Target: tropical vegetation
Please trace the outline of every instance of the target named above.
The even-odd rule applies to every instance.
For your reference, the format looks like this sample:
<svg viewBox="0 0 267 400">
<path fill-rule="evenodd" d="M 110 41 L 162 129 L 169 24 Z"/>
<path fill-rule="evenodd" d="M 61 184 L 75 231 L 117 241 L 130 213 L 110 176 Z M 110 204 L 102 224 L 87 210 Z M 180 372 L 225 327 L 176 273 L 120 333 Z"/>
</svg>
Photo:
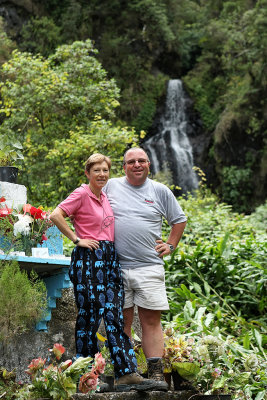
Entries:
<svg viewBox="0 0 267 400">
<path fill-rule="evenodd" d="M 186 230 L 177 251 L 165 259 L 166 279 L 171 310 L 163 316 L 164 327 L 173 329 L 179 344 L 195 342 L 200 350 L 197 383 L 199 389 L 206 393 L 234 389 L 238 398 L 262 400 L 266 391 L 267 297 L 266 232 L 267 207 L 266 200 L 266 98 L 267 0 L 181 0 L 134 0 L 127 2 L 109 0 L 85 2 L 81 0 L 45 1 L 35 0 L 32 14 L 24 19 L 21 31 L 11 30 L 0 18 L 0 165 L 15 164 L 20 168 L 19 182 L 28 188 L 28 201 L 33 204 L 53 207 L 84 180 L 83 163 L 92 152 L 103 152 L 113 159 L 112 175 L 122 175 L 122 154 L 127 147 L 140 143 L 150 132 L 157 109 L 163 104 L 167 80 L 180 77 L 194 104 L 194 111 L 202 126 L 203 150 L 202 168 L 206 173 L 208 185 L 202 185 L 205 177 L 199 168 L 200 186 L 196 192 L 178 199 L 188 218 Z M 45 288 L 35 275 L 29 278 L 13 263 L 5 261 L 0 269 L 0 298 L 2 337 L 26 331 L 38 318 L 45 307 Z M 211 345 L 225 348 L 217 357 L 208 354 Z M 0 383 L 13 379 L 13 374 L 1 369 Z M 70 255 L 72 244 L 64 238 L 65 255 Z M 163 237 L 167 237 L 169 229 L 166 223 Z"/>
<path fill-rule="evenodd" d="M 19 32 L 2 22 L 1 27 L 0 63 L 8 62 L 1 71 L 2 89 L 1 134 L 12 139 L 13 145 L 22 143 L 25 160 L 17 163 L 22 166 L 21 182 L 27 184 L 31 202 L 47 200 L 47 205 L 53 206 L 53 201 L 65 196 L 73 182 L 69 177 L 77 174 L 80 182 L 82 175 L 81 164 L 90 152 L 97 150 L 106 151 L 117 163 L 123 151 L 143 130 L 149 133 L 157 108 L 162 102 L 165 92 L 166 82 L 171 78 L 181 78 L 194 103 L 194 108 L 198 119 L 202 121 L 203 156 L 200 167 L 207 173 L 208 182 L 215 189 L 222 200 L 233 206 L 236 211 L 249 212 L 266 199 L 266 120 L 264 106 L 266 95 L 266 50 L 267 46 L 266 11 L 266 0 L 240 0 L 236 1 L 188 0 L 177 1 L 169 0 L 134 0 L 130 2 L 107 1 L 86 3 L 80 0 L 45 1 L 34 0 L 31 15 L 27 2 L 19 2 L 29 14 L 22 20 L 23 26 Z M 49 170 L 50 179 L 42 175 L 44 187 L 37 185 L 39 176 Z M 54 177 L 54 172 L 60 165 L 62 170 Z M 113 173 L 120 173 L 118 163 Z M 22 152 L 18 147 L 13 154 Z M 74 169 L 69 171 L 70 164 Z"/>
<path fill-rule="evenodd" d="M 167 353 L 167 366 L 177 370 L 187 378 L 192 378 L 196 388 L 207 394 L 212 393 L 235 393 L 236 398 L 252 398 L 261 399 L 266 398 L 267 324 L 267 264 L 266 260 L 267 246 L 266 218 L 267 214 L 267 204 L 261 206 L 250 216 L 233 212 L 230 205 L 219 202 L 217 197 L 204 186 L 188 199 L 180 198 L 179 201 L 188 216 L 188 222 L 184 235 L 176 252 L 165 258 L 166 281 L 170 303 L 170 311 L 164 314 L 164 328 L 173 328 L 175 335 L 173 344 L 168 341 L 170 349 Z M 192 364 L 184 363 L 181 368 L 180 361 L 198 362 L 193 369 Z M 214 346 L 214 353 L 208 353 L 207 344 Z M 188 340 L 193 340 L 194 346 L 188 351 Z M 166 225 L 165 236 L 169 229 Z M 181 355 L 182 350 L 187 351 Z"/>
</svg>

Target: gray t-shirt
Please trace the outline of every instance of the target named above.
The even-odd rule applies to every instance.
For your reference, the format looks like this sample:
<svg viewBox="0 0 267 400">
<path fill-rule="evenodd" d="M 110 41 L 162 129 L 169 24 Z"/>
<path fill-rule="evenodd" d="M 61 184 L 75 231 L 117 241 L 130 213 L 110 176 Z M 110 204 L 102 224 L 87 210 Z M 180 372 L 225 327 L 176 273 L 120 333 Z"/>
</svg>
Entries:
<svg viewBox="0 0 267 400">
<path fill-rule="evenodd" d="M 161 239 L 162 221 L 162 217 L 165 217 L 171 227 L 174 224 L 181 223 L 186 221 L 186 217 L 171 190 L 164 185 L 147 178 L 144 184 L 139 186 L 133 186 L 127 180 L 125 176 L 121 178 L 113 178 L 109 180 L 104 188 L 114 213 L 115 219 L 115 245 L 119 255 L 122 268 L 135 268 L 158 264 L 164 264 L 163 260 L 159 257 L 155 249 L 157 239 Z"/>
</svg>

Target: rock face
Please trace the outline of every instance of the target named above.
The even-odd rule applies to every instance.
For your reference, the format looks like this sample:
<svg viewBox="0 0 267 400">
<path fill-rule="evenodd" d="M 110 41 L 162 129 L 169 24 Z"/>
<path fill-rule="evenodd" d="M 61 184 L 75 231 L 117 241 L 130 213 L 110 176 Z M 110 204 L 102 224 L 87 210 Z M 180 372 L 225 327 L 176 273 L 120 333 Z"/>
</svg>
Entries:
<svg viewBox="0 0 267 400">
<path fill-rule="evenodd" d="M 48 332 L 43 332 L 37 331 L 33 328 L 28 332 L 16 337 L 9 341 L 0 344 L 0 365 L 4 367 L 9 371 L 16 369 L 17 380 L 28 381 L 28 376 L 25 371 L 32 359 L 40 357 L 45 358 L 48 356 L 48 349 L 52 348 L 55 343 L 60 343 L 67 349 L 63 356 L 65 359 L 71 359 L 75 354 L 75 348 L 74 335 L 76 316 L 76 309 L 73 296 L 73 288 L 68 289 L 64 289 L 61 299 L 57 299 L 57 308 L 52 311 L 52 317 L 49 323 Z"/>
<path fill-rule="evenodd" d="M 38 1 L 28 0 L 0 0 L 0 16 L 3 17 L 8 29 L 14 33 L 17 32 L 18 34 L 24 22 L 32 16 L 39 16 L 43 14 L 43 6 Z"/>
<path fill-rule="evenodd" d="M 10 208 L 16 208 L 21 205 L 27 203 L 27 190 L 25 186 L 17 184 L 6 182 L 0 181 L 0 197 L 4 197 L 6 199 L 5 204 Z"/>
<path fill-rule="evenodd" d="M 25 372 L 32 359 L 40 357 L 45 358 L 48 356 L 48 349 L 52 348 L 55 343 L 61 343 L 66 349 L 62 359 L 63 360 L 71 359 L 75 354 L 75 341 L 74 336 L 77 310 L 75 305 L 73 288 L 63 289 L 61 298 L 57 299 L 57 307 L 52 312 L 52 316 L 51 320 L 48 324 L 48 332 L 37 331 L 33 328 L 28 332 L 14 338 L 10 341 L 0 343 L 0 365 L 9 371 L 16 369 L 17 380 L 24 382 L 29 381 L 29 377 Z M 134 322 L 134 329 L 137 335 L 141 338 L 141 334 L 139 322 L 137 315 Z M 99 330 L 102 335 L 106 337 L 104 325 L 102 322 Z"/>
</svg>

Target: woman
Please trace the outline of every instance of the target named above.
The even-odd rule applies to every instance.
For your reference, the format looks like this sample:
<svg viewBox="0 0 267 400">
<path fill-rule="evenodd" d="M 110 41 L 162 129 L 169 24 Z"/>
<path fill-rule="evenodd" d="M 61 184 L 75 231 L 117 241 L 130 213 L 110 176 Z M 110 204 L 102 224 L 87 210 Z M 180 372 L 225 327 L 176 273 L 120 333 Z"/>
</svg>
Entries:
<svg viewBox="0 0 267 400">
<path fill-rule="evenodd" d="M 69 195 L 51 214 L 51 219 L 63 234 L 76 244 L 72 253 L 69 274 L 74 287 L 75 300 L 78 310 L 75 333 L 77 357 L 93 357 L 99 350 L 96 333 L 103 317 L 105 326 L 111 358 L 114 365 L 115 378 L 117 378 L 116 389 L 120 391 L 133 389 L 142 390 L 149 390 L 154 388 L 155 382 L 151 380 L 145 379 L 136 373 L 137 363 L 130 339 L 123 331 L 123 306 L 124 294 L 120 266 L 114 244 L 114 216 L 107 198 L 102 189 L 108 180 L 111 164 L 110 158 L 100 154 L 93 154 L 87 160 L 85 166 L 85 174 L 89 181 L 89 185 L 83 184 Z M 73 216 L 75 232 L 71 230 L 65 220 L 66 216 Z"/>
</svg>

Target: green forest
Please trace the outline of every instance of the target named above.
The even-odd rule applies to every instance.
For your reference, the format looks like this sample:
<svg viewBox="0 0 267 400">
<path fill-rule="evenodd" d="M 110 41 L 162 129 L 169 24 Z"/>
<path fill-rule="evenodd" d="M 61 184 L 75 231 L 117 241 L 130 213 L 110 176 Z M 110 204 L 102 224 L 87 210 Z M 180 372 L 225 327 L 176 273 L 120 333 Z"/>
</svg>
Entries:
<svg viewBox="0 0 267 400">
<path fill-rule="evenodd" d="M 180 78 L 194 103 L 194 110 L 201 122 L 203 139 L 206 143 L 199 165 L 207 176 L 208 184 L 219 197 L 240 212 L 251 212 L 266 199 L 266 95 L 267 1 L 238 0 L 234 1 L 213 0 L 169 0 L 97 1 L 67 0 L 61 1 L 49 0 L 44 3 L 40 1 L 20 2 L 17 12 L 21 21 L 16 25 L 8 24 L 8 19 L 2 19 L 0 27 L 1 99 L 0 119 L 1 147 L 0 159 L 12 158 L 20 168 L 20 182 L 27 186 L 30 201 L 52 206 L 67 195 L 83 178 L 83 162 L 91 152 L 102 151 L 113 158 L 113 175 L 122 174 L 120 161 L 125 148 L 141 142 L 149 132 L 157 109 L 166 93 L 166 82 L 172 78 Z"/>
<path fill-rule="evenodd" d="M 13 165 L 19 168 L 18 183 L 27 186 L 28 203 L 51 210 L 75 188 L 85 181 L 84 163 L 91 153 L 100 152 L 110 156 L 112 160 L 111 176 L 122 176 L 122 155 L 127 148 L 141 145 L 150 134 L 153 122 L 165 99 L 169 79 L 181 79 L 187 93 L 192 100 L 194 117 L 199 121 L 199 131 L 194 133 L 203 143 L 195 168 L 199 176 L 198 190 L 177 197 L 189 221 L 177 250 L 164 259 L 170 311 L 163 314 L 162 324 L 165 330 L 175 332 L 173 340 L 182 334 L 182 340 L 193 339 L 192 352 L 198 350 L 198 362 L 192 362 L 198 371 L 183 371 L 192 378 L 196 388 L 206 394 L 231 393 L 233 400 L 266 400 L 267 378 L 267 266 L 266 262 L 267 244 L 266 218 L 267 212 L 266 68 L 267 52 L 267 0 L 134 0 L 128 1 L 36 0 L 32 1 L 5 1 L 6 12 L 0 19 L 0 165 Z M 33 319 L 38 319 L 45 301 L 44 286 L 33 277 L 31 286 L 17 266 L 8 265 L 0 275 L 0 309 L 7 311 L 1 315 L 0 337 L 26 332 Z M 173 188 L 171 175 L 158 174 L 157 179 Z M 74 244 L 64 237 L 64 255 L 70 255 Z M 163 239 L 167 239 L 170 228 L 163 222 Z M 6 218 L 0 218 L 0 233 L 5 229 Z M 142 354 L 137 354 L 140 369 L 142 365 Z M 33 299 L 38 291 L 40 296 L 33 305 Z M 25 289 L 20 292 L 21 281 Z M 16 398 L 10 393 L 10 400 Z"/>
</svg>

